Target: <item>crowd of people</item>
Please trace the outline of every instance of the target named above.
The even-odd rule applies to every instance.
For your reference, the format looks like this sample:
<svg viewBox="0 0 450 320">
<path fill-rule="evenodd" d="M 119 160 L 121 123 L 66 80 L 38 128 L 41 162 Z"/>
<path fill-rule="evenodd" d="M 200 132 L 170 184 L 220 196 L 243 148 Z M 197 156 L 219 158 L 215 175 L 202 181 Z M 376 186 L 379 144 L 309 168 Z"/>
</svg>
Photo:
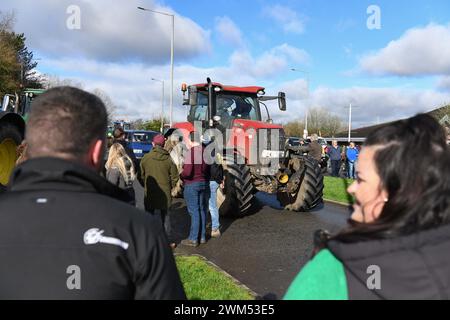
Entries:
<svg viewBox="0 0 450 320">
<path fill-rule="evenodd" d="M 202 136 L 196 132 L 194 133 L 190 150 L 184 150 L 184 155 L 180 164 L 179 152 L 170 153 L 178 144 L 166 139 L 162 134 L 155 135 L 152 142 L 153 149 L 139 161 L 134 156 L 132 150 L 128 148 L 125 142 L 125 133 L 123 129 L 115 128 L 113 135 L 114 139 L 109 149 L 105 167 L 107 180 L 129 193 L 132 199 L 131 204 L 135 205 L 135 200 L 133 183 L 136 178 L 144 189 L 144 207 L 146 212 L 160 217 L 171 247 L 175 249 L 176 245 L 171 232 L 170 214 L 173 198 L 180 186 L 181 181 L 184 197 L 191 220 L 189 237 L 179 242 L 183 245 L 196 247 L 200 244 L 205 244 L 207 240 L 206 231 L 206 220 L 211 219 L 211 231 L 209 235 L 212 239 L 221 237 L 218 206 L 216 198 L 219 187 L 223 188 L 224 175 L 222 166 L 214 148 L 210 148 L 212 152 L 211 156 L 214 160 L 210 165 L 203 156 L 206 146 L 214 142 L 207 136 Z M 193 161 L 198 158 L 202 161 Z"/>
<path fill-rule="evenodd" d="M 175 264 L 169 219 L 173 195 L 183 182 L 184 196 L 191 221 L 189 236 L 180 243 L 189 246 L 197 246 L 207 241 L 206 222 L 209 210 L 212 227 L 210 237 L 220 237 L 220 225 L 215 194 L 223 185 L 224 175 L 219 156 L 213 147 L 211 157 L 219 160 L 210 165 L 200 160 L 211 140 L 196 133 L 191 136 L 192 146 L 185 152 L 184 163 L 173 157 L 171 151 L 182 146 L 159 135 L 153 138 L 153 150 L 138 163 L 124 142 L 123 130 L 116 130 L 105 163 L 107 116 L 105 106 L 97 96 L 69 86 L 49 89 L 35 100 L 28 120 L 25 138 L 26 145 L 7 190 L 0 195 L 0 260 L 0 299 L 186 299 L 185 293 Z M 450 153 L 443 128 L 430 116 L 423 114 L 381 127 L 369 135 L 360 153 L 352 144 L 347 150 L 347 157 L 352 163 L 352 177 L 357 178 L 347 191 L 355 197 L 354 210 L 345 229 L 335 234 L 322 230 L 317 232 L 311 261 L 302 269 L 287 291 L 284 299 L 450 299 L 450 255 L 444 253 L 450 250 Z M 135 178 L 145 187 L 145 211 L 136 208 L 132 185 Z M 342 152 L 334 141 L 330 161 L 341 161 Z M 78 280 L 72 272 L 79 269 L 81 273 Z M 332 162 L 334 173 L 338 172 L 336 163 Z"/>
</svg>

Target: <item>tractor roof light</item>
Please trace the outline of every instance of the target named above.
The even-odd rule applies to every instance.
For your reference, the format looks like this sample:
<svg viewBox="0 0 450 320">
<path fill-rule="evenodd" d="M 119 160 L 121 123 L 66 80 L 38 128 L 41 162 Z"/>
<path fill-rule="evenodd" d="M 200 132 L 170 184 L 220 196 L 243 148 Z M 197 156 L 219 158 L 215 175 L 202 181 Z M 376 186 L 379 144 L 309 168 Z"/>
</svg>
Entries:
<svg viewBox="0 0 450 320">
<path fill-rule="evenodd" d="M 216 92 L 220 92 L 222 89 L 219 87 L 214 87 L 214 91 Z"/>
<path fill-rule="evenodd" d="M 265 95 L 265 91 L 263 90 L 259 90 L 257 94 L 261 96 Z"/>
</svg>

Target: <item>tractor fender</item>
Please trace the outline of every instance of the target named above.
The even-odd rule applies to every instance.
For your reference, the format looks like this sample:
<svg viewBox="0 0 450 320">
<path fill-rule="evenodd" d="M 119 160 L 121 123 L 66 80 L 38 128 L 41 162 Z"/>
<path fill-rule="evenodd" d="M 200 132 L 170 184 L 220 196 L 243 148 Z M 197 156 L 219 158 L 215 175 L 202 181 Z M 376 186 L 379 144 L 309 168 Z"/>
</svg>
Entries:
<svg viewBox="0 0 450 320">
<path fill-rule="evenodd" d="M 8 123 L 13 125 L 18 128 L 23 140 L 25 133 L 25 122 L 23 118 L 20 115 L 13 113 L 8 112 L 0 111 L 0 127 L 2 123 Z"/>
</svg>

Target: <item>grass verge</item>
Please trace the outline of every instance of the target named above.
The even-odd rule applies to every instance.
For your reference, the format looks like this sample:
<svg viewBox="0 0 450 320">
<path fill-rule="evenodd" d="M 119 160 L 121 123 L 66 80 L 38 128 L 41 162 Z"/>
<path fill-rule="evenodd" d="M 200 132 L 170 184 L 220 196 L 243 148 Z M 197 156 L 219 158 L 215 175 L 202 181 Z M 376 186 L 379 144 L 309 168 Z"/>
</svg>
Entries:
<svg viewBox="0 0 450 320">
<path fill-rule="evenodd" d="M 254 300 L 253 296 L 249 291 L 235 283 L 230 277 L 223 273 L 213 266 L 207 263 L 205 260 L 198 256 L 176 256 L 176 262 L 181 279 L 187 296 L 189 300 Z"/>
<path fill-rule="evenodd" d="M 339 178 L 326 176 L 324 178 L 324 200 L 330 200 L 340 202 L 346 204 L 353 204 L 353 197 L 347 193 L 346 189 L 354 182 L 350 179 Z"/>
</svg>

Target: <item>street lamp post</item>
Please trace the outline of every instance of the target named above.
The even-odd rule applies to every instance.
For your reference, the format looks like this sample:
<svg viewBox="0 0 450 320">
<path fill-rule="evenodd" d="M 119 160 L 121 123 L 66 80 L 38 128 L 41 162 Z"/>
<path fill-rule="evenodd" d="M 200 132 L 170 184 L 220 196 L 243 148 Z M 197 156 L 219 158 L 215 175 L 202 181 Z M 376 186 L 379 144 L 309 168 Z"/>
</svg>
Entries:
<svg viewBox="0 0 450 320">
<path fill-rule="evenodd" d="M 165 81 L 153 78 L 152 78 L 150 79 L 154 81 L 161 82 L 162 84 L 162 88 L 161 105 L 161 122 L 160 129 L 161 133 L 163 133 L 164 123 L 164 82 Z"/>
<path fill-rule="evenodd" d="M 167 13 L 149 9 L 141 7 L 136 7 L 140 10 L 156 13 L 171 17 L 171 25 L 172 29 L 171 38 L 171 70 L 170 72 L 171 86 L 169 113 L 169 123 L 172 128 L 173 118 L 173 87 L 174 59 L 174 15 L 172 14 Z"/>
<path fill-rule="evenodd" d="M 348 130 L 348 143 L 352 142 L 351 141 L 351 137 L 352 123 L 352 110 L 353 108 L 357 108 L 357 106 L 355 106 L 351 103 L 350 102 L 348 109 L 349 107 L 349 111 Z"/>
<path fill-rule="evenodd" d="M 305 73 L 306 77 L 307 95 L 307 99 L 309 100 L 310 95 L 309 91 L 311 90 L 309 89 L 310 83 L 310 76 L 308 71 L 305 71 L 294 68 L 291 68 L 291 71 Z M 303 138 L 306 139 L 308 135 L 308 112 L 309 114 L 308 108 L 308 104 L 306 108 L 305 119 L 305 126 Z"/>
<path fill-rule="evenodd" d="M 352 105 L 350 102 L 349 107 L 349 122 L 348 137 L 348 141 L 350 144 L 351 140 L 351 129 L 352 113 Z"/>
</svg>

